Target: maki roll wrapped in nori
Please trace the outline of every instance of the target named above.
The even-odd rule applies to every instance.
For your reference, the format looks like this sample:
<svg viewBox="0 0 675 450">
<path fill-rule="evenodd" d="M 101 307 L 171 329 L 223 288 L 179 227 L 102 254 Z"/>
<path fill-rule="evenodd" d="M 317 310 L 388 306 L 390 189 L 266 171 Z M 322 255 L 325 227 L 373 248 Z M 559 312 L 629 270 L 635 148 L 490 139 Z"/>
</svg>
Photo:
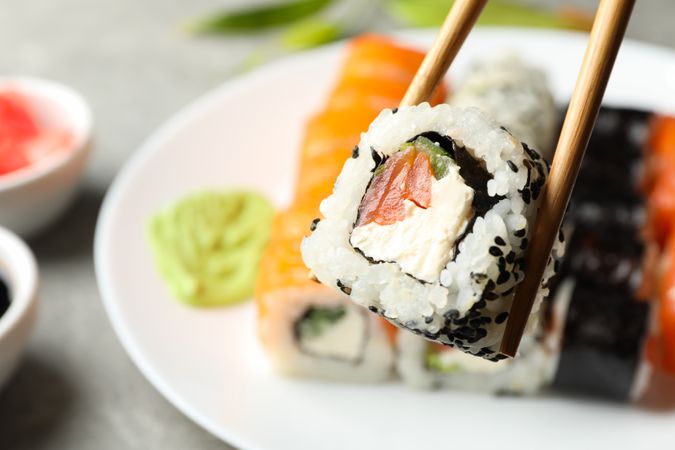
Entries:
<svg viewBox="0 0 675 450">
<path fill-rule="evenodd" d="M 540 193 L 548 172 L 547 164 L 539 154 L 477 109 L 441 105 L 434 107 L 423 105 L 383 111 L 362 136 L 357 154 L 346 162 L 331 195 L 321 203 L 321 211 L 324 217 L 302 245 L 303 259 L 320 281 L 349 295 L 353 301 L 379 314 L 396 325 L 432 340 L 494 361 L 503 358 L 498 352 L 516 285 L 523 277 L 523 263 L 530 229 L 535 218 Z M 539 293 L 537 304 L 546 294 L 545 288 Z M 553 272 L 550 264 L 547 277 Z"/>
<path fill-rule="evenodd" d="M 551 389 L 567 392 L 587 393 L 623 401 L 638 400 L 644 393 L 652 367 L 646 356 L 646 345 L 651 331 L 651 318 L 659 275 L 656 269 L 659 250 L 645 226 L 649 204 L 643 193 L 643 166 L 649 155 L 644 153 L 649 113 L 627 108 L 605 108 L 601 109 L 572 197 L 566 221 L 568 249 L 552 289 L 550 320 L 554 329 L 551 339 L 558 340 L 559 355 Z"/>
<path fill-rule="evenodd" d="M 568 256 L 562 265 L 554 295 L 553 319 L 561 324 L 560 354 L 552 385 L 554 389 L 566 391 L 587 392 L 620 400 L 635 400 L 642 395 L 650 369 L 644 354 L 649 328 L 651 305 L 649 298 L 641 298 L 645 289 L 641 286 L 645 277 L 642 268 L 645 255 L 644 244 L 640 241 L 635 228 L 618 223 L 575 224 L 569 240 Z"/>
</svg>

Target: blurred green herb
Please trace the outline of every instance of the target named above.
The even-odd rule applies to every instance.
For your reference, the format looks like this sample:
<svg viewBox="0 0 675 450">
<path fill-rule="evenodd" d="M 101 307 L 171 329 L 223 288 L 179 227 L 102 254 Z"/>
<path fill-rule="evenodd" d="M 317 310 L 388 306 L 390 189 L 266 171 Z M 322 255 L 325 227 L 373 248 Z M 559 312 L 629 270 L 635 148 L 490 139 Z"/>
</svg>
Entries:
<svg viewBox="0 0 675 450">
<path fill-rule="evenodd" d="M 188 24 L 188 30 L 195 33 L 226 33 L 247 32 L 289 24 L 308 17 L 319 12 L 332 3 L 334 0 L 294 0 L 289 2 L 264 5 L 219 13 L 205 17 Z"/>
<path fill-rule="evenodd" d="M 195 21 L 188 25 L 188 31 L 201 34 L 226 34 L 250 32 L 278 27 L 283 27 L 273 40 L 268 40 L 241 63 L 241 70 L 248 70 L 271 58 L 284 53 L 318 46 L 365 31 L 371 18 L 379 12 L 391 16 L 407 26 L 434 27 L 441 25 L 454 0 L 362 0 L 288 0 L 282 2 L 218 13 Z M 584 11 L 571 8 L 563 8 L 557 11 L 530 6 L 515 0 L 490 0 L 477 23 L 484 25 L 504 25 L 589 30 L 593 18 Z M 334 8 L 327 8 L 334 4 L 339 4 Z"/>
<path fill-rule="evenodd" d="M 267 61 L 290 51 L 297 51 L 322 45 L 342 38 L 348 35 L 339 23 L 320 19 L 309 19 L 290 26 L 282 32 L 278 40 L 272 41 L 266 41 L 251 52 L 241 63 L 238 68 L 238 72 L 246 72 L 259 66 Z"/>
<path fill-rule="evenodd" d="M 581 14 L 562 14 L 523 4 L 515 1 L 497 0 L 490 0 L 487 4 L 478 21 L 479 25 L 512 25 L 547 28 L 588 29 L 588 21 L 583 18 Z M 433 27 L 441 25 L 446 16 L 449 9 L 452 4 L 452 0 L 389 0 L 387 4 L 391 15 L 406 24 L 421 27 Z"/>
<path fill-rule="evenodd" d="M 340 24 L 323 19 L 310 19 L 293 25 L 288 28 L 281 36 L 281 43 L 285 48 L 293 50 L 298 50 L 310 48 L 326 44 L 342 38 L 345 34 Z"/>
</svg>

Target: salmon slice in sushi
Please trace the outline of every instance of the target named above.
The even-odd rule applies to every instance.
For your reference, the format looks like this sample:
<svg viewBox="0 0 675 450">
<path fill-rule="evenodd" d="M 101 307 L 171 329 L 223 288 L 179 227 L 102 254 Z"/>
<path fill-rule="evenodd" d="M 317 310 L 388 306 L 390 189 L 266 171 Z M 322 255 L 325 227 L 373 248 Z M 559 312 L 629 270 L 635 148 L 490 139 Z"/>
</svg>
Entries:
<svg viewBox="0 0 675 450">
<path fill-rule="evenodd" d="M 541 156 L 477 109 L 442 105 L 434 107 L 423 105 L 383 111 L 366 132 L 336 181 L 333 193 L 321 203 L 322 219 L 302 244 L 303 260 L 320 281 L 349 295 L 353 301 L 381 315 L 394 324 L 430 339 L 488 359 L 501 360 L 498 350 L 512 301 L 515 285 L 522 280 L 524 257 L 541 190 L 548 174 L 547 164 Z M 538 297 L 539 302 L 547 290 L 542 289 Z"/>
</svg>

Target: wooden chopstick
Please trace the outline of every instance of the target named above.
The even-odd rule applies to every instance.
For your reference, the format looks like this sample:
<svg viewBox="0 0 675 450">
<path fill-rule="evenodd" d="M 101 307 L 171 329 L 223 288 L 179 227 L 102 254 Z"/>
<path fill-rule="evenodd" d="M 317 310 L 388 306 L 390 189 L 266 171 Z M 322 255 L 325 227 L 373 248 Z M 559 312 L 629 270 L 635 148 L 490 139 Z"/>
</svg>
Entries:
<svg viewBox="0 0 675 450">
<path fill-rule="evenodd" d="M 479 16 L 488 0 L 455 0 L 432 46 L 426 55 L 406 93 L 400 105 L 405 106 L 411 106 L 416 105 L 429 99 L 437 85 L 444 76 Z"/>
<path fill-rule="evenodd" d="M 566 115 L 543 196 L 542 202 L 526 255 L 525 276 L 517 288 L 500 348 L 501 353 L 511 357 L 515 356 L 548 260 L 555 239 L 561 224 L 600 106 L 614 62 L 623 38 L 635 0 L 601 0 L 598 7 L 581 68 Z"/>
</svg>

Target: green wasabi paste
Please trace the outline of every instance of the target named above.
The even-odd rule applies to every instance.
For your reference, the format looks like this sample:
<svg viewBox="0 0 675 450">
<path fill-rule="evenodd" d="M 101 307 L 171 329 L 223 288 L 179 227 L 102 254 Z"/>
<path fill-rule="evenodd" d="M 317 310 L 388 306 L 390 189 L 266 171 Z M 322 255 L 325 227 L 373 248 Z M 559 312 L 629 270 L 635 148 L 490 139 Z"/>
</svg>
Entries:
<svg viewBox="0 0 675 450">
<path fill-rule="evenodd" d="M 147 231 L 155 262 L 170 291 L 179 299 L 193 306 L 218 306 L 234 304 L 251 297 L 257 274 L 260 256 L 268 240 L 274 211 L 270 202 L 258 193 L 247 191 L 208 191 L 187 196 L 172 206 L 155 214 L 149 221 Z"/>
</svg>

